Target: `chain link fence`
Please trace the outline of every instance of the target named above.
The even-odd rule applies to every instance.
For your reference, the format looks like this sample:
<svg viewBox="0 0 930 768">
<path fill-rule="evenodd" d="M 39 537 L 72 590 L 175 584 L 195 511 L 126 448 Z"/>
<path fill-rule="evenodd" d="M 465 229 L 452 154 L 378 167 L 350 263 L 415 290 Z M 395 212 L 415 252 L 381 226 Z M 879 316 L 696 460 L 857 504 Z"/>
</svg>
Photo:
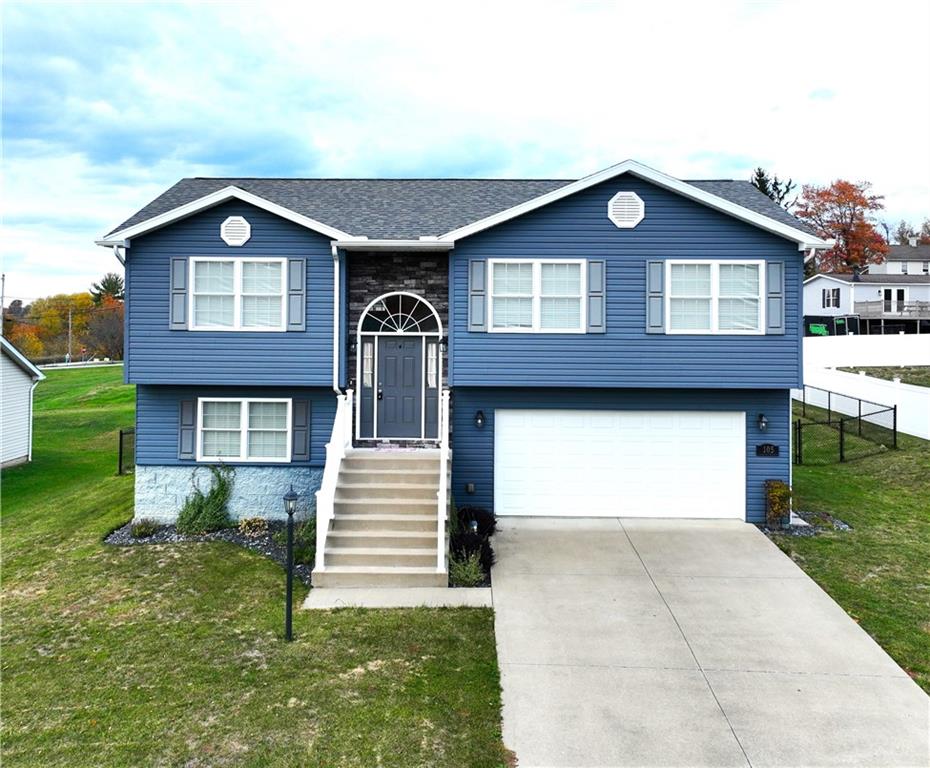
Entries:
<svg viewBox="0 0 930 768">
<path fill-rule="evenodd" d="M 805 385 L 795 403 L 793 433 L 793 460 L 795 464 L 822 465 L 858 459 L 897 448 L 897 408 Z"/>
<path fill-rule="evenodd" d="M 133 473 L 135 466 L 135 428 L 119 430 L 118 461 L 118 474 L 121 475 Z"/>
</svg>

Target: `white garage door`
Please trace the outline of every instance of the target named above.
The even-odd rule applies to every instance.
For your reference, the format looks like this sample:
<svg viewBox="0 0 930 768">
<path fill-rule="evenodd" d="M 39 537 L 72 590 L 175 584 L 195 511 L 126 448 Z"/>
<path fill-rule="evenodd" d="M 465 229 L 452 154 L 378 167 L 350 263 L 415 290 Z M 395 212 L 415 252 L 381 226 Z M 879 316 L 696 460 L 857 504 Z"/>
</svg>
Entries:
<svg viewBox="0 0 930 768">
<path fill-rule="evenodd" d="M 745 518 L 745 412 L 499 410 L 495 412 L 494 502 L 498 515 L 605 516 L 700 518 Z"/>
</svg>

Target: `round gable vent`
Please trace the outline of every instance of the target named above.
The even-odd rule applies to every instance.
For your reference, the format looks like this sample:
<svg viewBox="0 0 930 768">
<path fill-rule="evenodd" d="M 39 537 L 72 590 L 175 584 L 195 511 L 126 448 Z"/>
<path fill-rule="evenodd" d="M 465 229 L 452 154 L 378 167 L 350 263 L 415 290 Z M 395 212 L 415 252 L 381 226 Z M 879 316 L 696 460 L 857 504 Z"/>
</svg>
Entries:
<svg viewBox="0 0 930 768">
<path fill-rule="evenodd" d="M 644 202 L 635 192 L 619 192 L 610 199 L 608 206 L 608 218 L 619 228 L 634 228 L 643 220 L 645 213 Z"/>
<path fill-rule="evenodd" d="M 242 246 L 250 239 L 251 233 L 251 228 L 249 222 L 244 218 L 240 216 L 230 216 L 221 224 L 220 233 L 222 239 L 228 246 Z"/>
</svg>

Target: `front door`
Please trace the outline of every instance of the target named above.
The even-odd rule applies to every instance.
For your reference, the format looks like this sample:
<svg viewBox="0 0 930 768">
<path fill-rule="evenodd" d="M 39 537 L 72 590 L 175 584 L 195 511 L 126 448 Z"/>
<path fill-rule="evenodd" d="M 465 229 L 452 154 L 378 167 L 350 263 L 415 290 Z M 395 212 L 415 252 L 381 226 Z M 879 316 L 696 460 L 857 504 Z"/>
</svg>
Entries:
<svg viewBox="0 0 930 768">
<path fill-rule="evenodd" d="M 423 342 L 421 337 L 380 336 L 378 340 L 377 401 L 377 438 L 420 438 L 422 434 L 422 385 L 423 381 L 422 354 Z"/>
</svg>

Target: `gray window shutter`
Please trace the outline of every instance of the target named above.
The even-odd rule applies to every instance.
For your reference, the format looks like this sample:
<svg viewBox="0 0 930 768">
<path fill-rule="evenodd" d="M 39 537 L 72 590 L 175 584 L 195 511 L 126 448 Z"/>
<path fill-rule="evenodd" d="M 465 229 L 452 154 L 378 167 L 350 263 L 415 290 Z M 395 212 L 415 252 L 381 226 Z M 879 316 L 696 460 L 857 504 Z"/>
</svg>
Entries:
<svg viewBox="0 0 930 768">
<path fill-rule="evenodd" d="M 289 259 L 287 265 L 288 269 L 287 280 L 287 331 L 304 331 L 306 327 L 306 282 L 305 275 L 306 259 Z"/>
<path fill-rule="evenodd" d="M 664 307 L 665 299 L 664 294 L 665 272 L 665 265 L 663 261 L 646 261 L 646 334 L 665 334 L 664 317 Z"/>
<path fill-rule="evenodd" d="M 179 405 L 178 457 L 178 459 L 195 459 L 196 423 L 196 400 L 180 400 Z"/>
<path fill-rule="evenodd" d="M 488 327 L 487 308 L 487 262 L 483 260 L 470 260 L 469 265 L 469 279 L 468 294 L 469 298 L 468 309 L 468 331 L 486 332 Z"/>
<path fill-rule="evenodd" d="M 188 326 L 188 259 L 184 257 L 172 257 L 170 261 L 170 291 L 169 330 L 186 330 Z"/>
<path fill-rule="evenodd" d="M 291 461 L 310 461 L 310 401 L 305 399 L 293 399 L 292 404 L 292 442 Z"/>
<path fill-rule="evenodd" d="M 766 262 L 766 334 L 785 334 L 784 262 Z"/>
<path fill-rule="evenodd" d="M 587 333 L 606 333 L 606 262 L 602 260 L 589 260 L 587 264 Z"/>
</svg>

